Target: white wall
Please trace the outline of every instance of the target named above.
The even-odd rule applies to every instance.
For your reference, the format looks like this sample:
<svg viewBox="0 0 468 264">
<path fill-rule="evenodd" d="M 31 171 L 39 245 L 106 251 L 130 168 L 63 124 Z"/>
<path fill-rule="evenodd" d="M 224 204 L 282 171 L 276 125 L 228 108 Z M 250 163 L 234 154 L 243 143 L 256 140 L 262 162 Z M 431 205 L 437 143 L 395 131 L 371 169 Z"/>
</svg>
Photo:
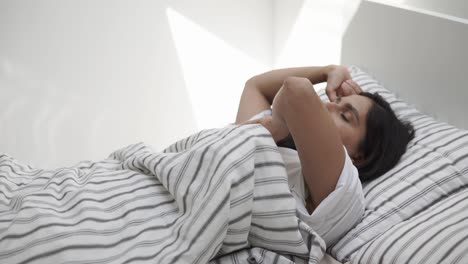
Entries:
<svg viewBox="0 0 468 264">
<path fill-rule="evenodd" d="M 273 22 L 274 32 L 274 64 L 276 68 L 313 65 L 337 64 L 340 60 L 341 40 L 345 24 L 345 14 L 348 14 L 360 2 L 357 0 L 294 0 L 289 1 L 279 0 L 274 0 L 274 18 Z"/>
<path fill-rule="evenodd" d="M 271 42 L 272 1 L 184 0 L 133 1 L 111 0 L 96 1 L 28 0 L 1 0 L 0 8 L 0 151 L 37 167 L 67 166 L 82 160 L 97 160 L 105 158 L 113 150 L 135 142 L 144 141 L 160 149 L 179 139 L 204 128 L 221 126 L 233 122 L 245 80 L 252 75 L 271 68 L 273 49 Z"/>
<path fill-rule="evenodd" d="M 372 1 L 363 1 L 343 38 L 342 59 L 343 64 L 353 64 L 359 66 L 373 74 L 376 79 L 409 103 L 416 106 L 419 110 L 434 117 L 439 120 L 447 122 L 458 127 L 468 129 L 468 122 L 466 115 L 468 108 L 466 102 L 468 91 L 466 84 L 468 54 L 465 49 L 468 45 L 468 20 L 438 16 L 405 8 L 394 7 Z"/>
</svg>

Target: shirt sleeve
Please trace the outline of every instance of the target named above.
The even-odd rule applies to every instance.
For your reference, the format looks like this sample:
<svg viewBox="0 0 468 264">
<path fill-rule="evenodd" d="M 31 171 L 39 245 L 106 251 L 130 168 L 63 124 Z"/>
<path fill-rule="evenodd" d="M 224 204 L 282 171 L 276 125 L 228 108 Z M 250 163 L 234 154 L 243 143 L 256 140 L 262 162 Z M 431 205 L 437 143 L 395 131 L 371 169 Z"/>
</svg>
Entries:
<svg viewBox="0 0 468 264">
<path fill-rule="evenodd" d="M 327 245 L 335 242 L 339 239 L 354 226 L 361 221 L 364 213 L 365 207 L 363 191 L 358 172 L 347 152 L 345 147 L 345 162 L 336 186 L 335 190 L 326 197 L 310 215 L 304 205 L 298 205 L 298 213 L 300 217 L 324 239 Z"/>
</svg>

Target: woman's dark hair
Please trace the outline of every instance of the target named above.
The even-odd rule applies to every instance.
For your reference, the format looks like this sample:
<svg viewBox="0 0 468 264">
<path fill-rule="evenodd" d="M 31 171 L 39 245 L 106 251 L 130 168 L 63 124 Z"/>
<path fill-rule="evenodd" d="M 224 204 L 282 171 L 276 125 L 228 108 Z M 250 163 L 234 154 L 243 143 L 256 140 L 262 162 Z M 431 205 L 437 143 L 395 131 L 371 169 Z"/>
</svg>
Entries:
<svg viewBox="0 0 468 264">
<path fill-rule="evenodd" d="M 367 115 L 366 130 L 366 135 L 359 145 L 359 150 L 364 157 L 363 162 L 356 166 L 359 172 L 359 179 L 363 182 L 372 180 L 382 175 L 395 166 L 406 150 L 407 145 L 414 137 L 414 128 L 409 122 L 405 122 L 398 119 L 388 103 L 377 93 L 362 92 L 358 95 L 364 96 L 372 100 L 373 104 L 369 110 Z M 277 143 L 278 147 L 283 147 L 297 149 L 291 135 L 281 140 Z"/>
</svg>

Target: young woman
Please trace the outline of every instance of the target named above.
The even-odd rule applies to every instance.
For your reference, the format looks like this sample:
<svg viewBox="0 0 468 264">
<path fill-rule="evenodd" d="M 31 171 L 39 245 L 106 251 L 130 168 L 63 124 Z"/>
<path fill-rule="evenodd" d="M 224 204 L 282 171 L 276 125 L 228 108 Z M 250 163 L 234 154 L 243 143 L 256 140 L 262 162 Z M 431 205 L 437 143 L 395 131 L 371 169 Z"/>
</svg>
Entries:
<svg viewBox="0 0 468 264">
<path fill-rule="evenodd" d="M 325 241 L 328 246 L 334 242 L 360 221 L 364 211 L 364 199 L 361 182 L 376 178 L 391 169 L 399 160 L 405 151 L 408 143 L 414 136 L 414 131 L 410 124 L 398 120 L 387 102 L 380 95 L 362 92 L 359 86 L 352 80 L 346 66 L 330 65 L 325 67 L 302 67 L 273 70 L 253 77 L 247 81 L 242 95 L 236 120 L 236 125 L 261 124 L 270 131 L 285 161 L 289 184 L 292 192 L 297 201 L 298 216 L 312 227 Z M 331 102 L 321 102 L 312 85 L 327 81 L 326 92 Z M 249 118 L 262 111 L 261 118 L 245 121 Z"/>
</svg>

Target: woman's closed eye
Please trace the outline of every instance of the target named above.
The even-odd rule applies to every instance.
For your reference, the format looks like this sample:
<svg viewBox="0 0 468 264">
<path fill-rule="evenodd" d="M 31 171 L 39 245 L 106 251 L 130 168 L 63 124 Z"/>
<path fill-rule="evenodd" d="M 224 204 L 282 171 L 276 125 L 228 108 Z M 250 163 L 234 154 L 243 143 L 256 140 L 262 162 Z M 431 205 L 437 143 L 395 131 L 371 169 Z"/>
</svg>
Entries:
<svg viewBox="0 0 468 264">
<path fill-rule="evenodd" d="M 345 113 L 341 112 L 343 113 L 340 114 L 342 118 L 345 122 L 349 123 L 349 119 L 346 117 Z"/>
</svg>

